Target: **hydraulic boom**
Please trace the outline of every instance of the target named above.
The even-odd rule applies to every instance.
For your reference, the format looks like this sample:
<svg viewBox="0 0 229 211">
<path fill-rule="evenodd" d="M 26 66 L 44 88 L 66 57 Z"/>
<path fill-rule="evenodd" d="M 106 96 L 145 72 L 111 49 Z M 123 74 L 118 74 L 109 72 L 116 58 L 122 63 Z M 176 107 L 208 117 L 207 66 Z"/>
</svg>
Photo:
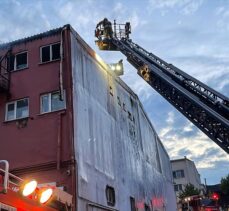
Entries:
<svg viewBox="0 0 229 211">
<path fill-rule="evenodd" d="M 112 32 L 110 35 L 104 34 L 110 30 L 105 30 L 103 25 L 97 26 L 95 34 L 98 39 L 96 42 L 100 50 L 119 50 L 126 56 L 128 61 L 137 69 L 137 73 L 153 88 L 159 93 L 178 110 L 195 125 L 225 151 L 229 154 L 229 98 L 209 87 L 193 77 L 189 75 L 173 65 L 169 64 L 153 54 L 147 51 L 129 39 L 130 29 L 130 23 L 122 24 L 117 24 L 114 22 Z"/>
</svg>

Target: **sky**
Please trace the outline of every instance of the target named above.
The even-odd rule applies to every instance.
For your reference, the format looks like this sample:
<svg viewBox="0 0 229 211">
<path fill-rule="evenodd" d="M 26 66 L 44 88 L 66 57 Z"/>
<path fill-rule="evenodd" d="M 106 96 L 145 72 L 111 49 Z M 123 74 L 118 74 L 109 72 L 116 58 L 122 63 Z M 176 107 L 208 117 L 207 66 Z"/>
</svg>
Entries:
<svg viewBox="0 0 229 211">
<path fill-rule="evenodd" d="M 0 43 L 8 42 L 59 27 L 69 23 L 92 48 L 109 64 L 124 59 L 125 75 L 120 77 L 132 88 L 139 97 L 162 142 L 167 150 L 171 159 L 177 159 L 185 156 L 194 161 L 201 176 L 202 183 L 205 177 L 208 185 L 219 183 L 221 178 L 229 174 L 229 156 L 204 134 L 184 117 L 171 105 L 136 74 L 136 70 L 125 60 L 125 56 L 118 52 L 100 52 L 95 45 L 94 30 L 97 23 L 105 17 L 111 20 L 116 19 L 117 23 L 131 22 L 132 30 L 131 39 L 136 43 L 169 63 L 171 63 L 211 87 L 229 97 L 229 25 L 229 0 L 124 0 L 30 0 L 0 0 L 0 39 Z"/>
</svg>

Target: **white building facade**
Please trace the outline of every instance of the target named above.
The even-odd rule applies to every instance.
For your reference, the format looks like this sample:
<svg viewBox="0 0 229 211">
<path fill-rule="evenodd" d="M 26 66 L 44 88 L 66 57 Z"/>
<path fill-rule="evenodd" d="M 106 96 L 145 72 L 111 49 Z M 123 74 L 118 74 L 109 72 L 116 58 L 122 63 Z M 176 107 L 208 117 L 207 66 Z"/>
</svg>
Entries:
<svg viewBox="0 0 229 211">
<path fill-rule="evenodd" d="M 169 157 L 164 147 L 145 112 L 142 105 L 137 96 L 125 83 L 110 70 L 104 61 L 81 39 L 77 33 L 71 30 L 71 52 L 73 88 L 73 102 L 74 138 L 75 154 L 77 165 L 77 188 L 78 193 L 77 202 L 77 207 L 79 211 L 85 210 L 92 211 L 163 211 L 167 210 L 172 211 L 176 211 L 176 200 L 173 185 L 171 166 Z"/>
<path fill-rule="evenodd" d="M 176 194 L 177 197 L 181 191 L 184 190 L 184 189 L 187 184 L 191 184 L 195 186 L 194 187 L 200 190 L 202 189 L 200 177 L 200 175 L 198 172 L 194 162 L 185 157 L 184 158 L 175 160 L 171 160 L 172 171 L 173 173 L 174 187 Z"/>
</svg>

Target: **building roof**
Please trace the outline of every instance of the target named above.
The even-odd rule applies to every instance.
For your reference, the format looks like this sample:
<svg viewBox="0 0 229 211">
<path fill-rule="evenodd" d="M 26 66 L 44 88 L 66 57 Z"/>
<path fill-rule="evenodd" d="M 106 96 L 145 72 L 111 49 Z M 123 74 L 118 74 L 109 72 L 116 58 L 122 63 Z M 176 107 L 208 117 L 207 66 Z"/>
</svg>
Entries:
<svg viewBox="0 0 229 211">
<path fill-rule="evenodd" d="M 188 161 L 193 162 L 193 161 L 189 159 L 185 156 L 184 158 L 174 159 L 175 160 L 170 160 L 170 162 L 178 162 L 187 160 Z"/>
<path fill-rule="evenodd" d="M 54 29 L 38 34 L 27 37 L 10 42 L 1 44 L 0 45 L 0 50 L 5 49 L 7 49 L 11 47 L 12 46 L 18 45 L 24 43 L 33 41 L 39 39 L 46 37 L 52 36 L 56 34 L 60 33 L 63 28 L 66 27 L 70 28 L 70 25 L 68 24 L 61 27 Z"/>
</svg>

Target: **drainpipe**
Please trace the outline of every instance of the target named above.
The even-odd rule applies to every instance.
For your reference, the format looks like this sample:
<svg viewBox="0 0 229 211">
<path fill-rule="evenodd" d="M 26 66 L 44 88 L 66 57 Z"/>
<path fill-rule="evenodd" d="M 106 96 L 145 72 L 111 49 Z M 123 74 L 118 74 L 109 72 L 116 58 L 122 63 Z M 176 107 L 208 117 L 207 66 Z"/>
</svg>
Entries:
<svg viewBox="0 0 229 211">
<path fill-rule="evenodd" d="M 60 49 L 60 67 L 59 76 L 59 80 L 60 96 L 60 100 L 62 100 L 63 102 L 64 98 L 63 82 L 63 34 L 66 29 L 67 29 L 67 25 L 66 27 L 65 25 L 61 31 Z"/>
<path fill-rule="evenodd" d="M 57 146 L 57 170 L 60 170 L 61 159 L 61 155 L 62 139 L 62 117 L 65 113 L 65 111 L 58 113 L 59 117 L 58 115 L 58 131 Z"/>
<path fill-rule="evenodd" d="M 71 156 L 72 164 L 71 162 L 72 178 L 72 182 L 71 180 L 72 185 L 73 205 L 72 210 L 77 211 L 77 207 L 78 189 L 78 167 L 77 162 L 75 159 L 74 138 L 74 119 L 73 112 L 74 114 L 73 101 L 73 88 L 72 63 L 71 46 L 72 48 L 71 39 L 71 35 L 73 35 L 70 25 L 67 25 L 66 35 L 65 40 L 65 58 L 66 58 L 65 62 L 66 66 L 66 70 L 70 72 L 66 72 L 67 78 L 68 92 L 66 92 L 66 98 L 68 101 L 68 107 L 67 111 L 69 127 L 69 134 L 68 138 L 70 139 L 71 143 Z"/>
</svg>

